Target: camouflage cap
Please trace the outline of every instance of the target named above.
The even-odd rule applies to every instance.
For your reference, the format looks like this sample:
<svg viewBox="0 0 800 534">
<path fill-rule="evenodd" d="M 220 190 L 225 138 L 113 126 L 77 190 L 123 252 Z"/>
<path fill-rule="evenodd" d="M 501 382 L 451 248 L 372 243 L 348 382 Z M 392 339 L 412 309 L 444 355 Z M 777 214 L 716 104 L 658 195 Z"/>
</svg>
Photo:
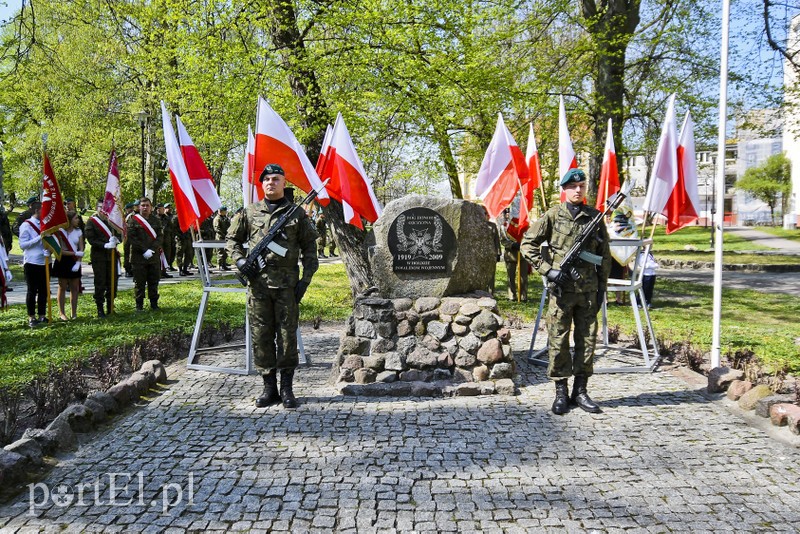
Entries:
<svg viewBox="0 0 800 534">
<path fill-rule="evenodd" d="M 571 182 L 582 182 L 586 180 L 586 176 L 583 170 L 577 168 L 573 168 L 568 171 L 561 180 L 560 184 L 562 187 L 566 185 Z"/>
<path fill-rule="evenodd" d="M 283 168 L 279 164 L 273 163 L 265 165 L 265 166 L 261 173 L 259 177 L 259 182 L 263 181 L 263 180 L 266 175 L 275 174 L 285 175 Z"/>
</svg>

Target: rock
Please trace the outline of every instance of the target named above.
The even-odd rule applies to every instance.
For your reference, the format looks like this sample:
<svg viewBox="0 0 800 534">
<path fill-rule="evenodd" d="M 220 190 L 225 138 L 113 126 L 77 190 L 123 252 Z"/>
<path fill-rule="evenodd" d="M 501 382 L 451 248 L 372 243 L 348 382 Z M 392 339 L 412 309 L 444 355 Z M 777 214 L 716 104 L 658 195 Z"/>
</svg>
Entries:
<svg viewBox="0 0 800 534">
<path fill-rule="evenodd" d="M 114 397 L 107 392 L 101 391 L 97 391 L 90 394 L 87 398 L 102 405 L 105 410 L 107 414 L 112 414 L 117 412 L 119 408 L 118 404 Z"/>
<path fill-rule="evenodd" d="M 499 328 L 499 324 L 496 315 L 486 310 L 482 310 L 473 320 L 470 326 L 471 331 L 482 339 L 485 339 L 494 334 Z"/>
<path fill-rule="evenodd" d="M 58 432 L 51 430 L 32 428 L 28 428 L 23 434 L 22 439 L 32 439 L 36 441 L 45 455 L 50 455 L 57 451 L 59 446 L 58 437 Z"/>
<path fill-rule="evenodd" d="M 340 369 L 340 373 L 337 382 L 352 382 L 355 380 L 354 371 L 348 368 Z"/>
<path fill-rule="evenodd" d="M 493 311 L 497 309 L 497 304 L 496 300 L 490 297 L 483 297 L 478 300 L 476 304 L 478 307 L 483 308 L 490 311 Z"/>
<path fill-rule="evenodd" d="M 2 449 L 0 452 L 0 485 L 6 488 L 10 488 L 13 483 L 23 478 L 25 467 L 28 462 L 26 457 L 18 453 Z"/>
<path fill-rule="evenodd" d="M 464 368 L 468 368 L 473 366 L 477 361 L 477 356 L 473 355 L 462 349 L 459 350 L 454 361 L 455 365 Z"/>
<path fill-rule="evenodd" d="M 354 378 L 356 383 L 361 384 L 367 384 L 375 382 L 377 374 L 373 369 L 366 368 L 362 368 L 354 371 Z"/>
<path fill-rule="evenodd" d="M 424 322 L 421 321 L 416 324 L 414 331 L 414 333 L 417 337 L 421 337 L 425 335 L 426 331 L 426 326 Z"/>
<path fill-rule="evenodd" d="M 352 336 L 343 336 L 340 341 L 339 352 L 345 355 L 353 354 L 362 355 L 366 354 L 371 343 L 366 339 L 362 339 Z"/>
<path fill-rule="evenodd" d="M 503 361 L 503 348 L 500 342 L 496 337 L 488 340 L 477 350 L 477 359 L 485 364 L 491 365 Z"/>
<path fill-rule="evenodd" d="M 511 346 L 507 344 L 503 344 L 502 347 L 503 356 L 504 360 L 509 361 L 513 360 L 512 355 L 512 351 Z"/>
<path fill-rule="evenodd" d="M 770 410 L 773 405 L 783 403 L 791 404 L 794 399 L 794 395 L 785 394 L 783 395 L 772 395 L 758 400 L 756 404 L 755 411 L 756 415 L 767 419 L 770 415 Z"/>
<path fill-rule="evenodd" d="M 440 341 L 446 339 L 450 334 L 450 329 L 449 324 L 440 321 L 434 320 L 428 323 L 427 328 L 427 332 L 438 340 Z"/>
<path fill-rule="evenodd" d="M 395 310 L 399 312 L 403 312 L 408 310 L 412 308 L 413 304 L 413 300 L 410 298 L 397 298 L 392 300 Z"/>
<path fill-rule="evenodd" d="M 407 320 L 403 320 L 398 323 L 397 328 L 397 335 L 400 337 L 408 336 L 414 332 L 414 328 L 411 323 Z"/>
<path fill-rule="evenodd" d="M 362 320 L 374 323 L 383 322 L 394 319 L 394 310 L 391 306 L 391 302 L 383 299 L 366 299 L 357 302 L 353 313 L 357 320 Z M 376 305 L 371 305 L 367 302 L 377 300 L 381 302 Z"/>
<path fill-rule="evenodd" d="M 384 354 L 384 369 L 388 371 L 402 371 L 405 367 L 406 357 L 403 353 L 399 352 L 392 352 Z"/>
<path fill-rule="evenodd" d="M 341 369 L 349 369 L 354 371 L 365 366 L 361 356 L 353 355 L 348 355 L 344 360 L 340 366 Z"/>
<path fill-rule="evenodd" d="M 488 380 L 486 380 L 479 383 L 481 392 L 481 395 L 491 395 L 495 393 L 496 389 L 495 382 Z"/>
<path fill-rule="evenodd" d="M 18 454 L 24 457 L 33 465 L 42 465 L 43 450 L 36 440 L 29 438 L 22 438 L 4 447 L 4 450 L 7 451 Z"/>
<path fill-rule="evenodd" d="M 74 432 L 79 432 L 81 433 L 90 431 L 93 427 L 92 420 L 92 413 L 84 404 L 71 404 L 55 418 L 64 420 Z"/>
<path fill-rule="evenodd" d="M 436 367 L 437 363 L 437 354 L 430 351 L 423 347 L 418 347 L 406 357 L 406 365 L 419 369 L 423 369 Z"/>
<path fill-rule="evenodd" d="M 511 335 L 511 331 L 507 328 L 504 327 L 497 331 L 497 337 L 503 345 L 510 343 Z"/>
<path fill-rule="evenodd" d="M 760 399 L 773 395 L 772 389 L 765 385 L 761 384 L 754 387 L 739 398 L 738 403 L 740 408 L 744 410 L 753 410 Z"/>
<path fill-rule="evenodd" d="M 472 318 L 468 316 L 464 315 L 458 315 L 454 318 L 453 323 L 465 326 L 469 325 L 472 321 Z"/>
<path fill-rule="evenodd" d="M 473 377 L 472 372 L 466 369 L 456 367 L 453 371 L 453 383 L 473 382 Z"/>
<path fill-rule="evenodd" d="M 151 372 L 154 377 L 154 382 L 149 387 L 154 387 L 158 383 L 164 384 L 167 383 L 167 375 L 166 370 L 162 362 L 158 360 L 148 360 L 142 364 L 140 371 Z"/>
<path fill-rule="evenodd" d="M 457 396 L 477 396 L 481 394 L 481 387 L 478 383 L 470 382 L 468 383 L 463 383 L 458 385 L 456 389 L 457 393 Z"/>
<path fill-rule="evenodd" d="M 433 381 L 450 381 L 453 376 L 449 369 L 443 368 L 436 368 L 433 373 Z"/>
<path fill-rule="evenodd" d="M 127 380 L 134 384 L 140 396 L 147 395 L 152 385 L 155 385 L 155 377 L 151 371 L 135 371 Z"/>
<path fill-rule="evenodd" d="M 440 303 L 440 299 L 436 297 L 421 297 L 416 300 L 414 307 L 420 314 L 427 312 L 433 311 L 437 309 Z"/>
<path fill-rule="evenodd" d="M 409 369 L 411 370 L 404 371 L 400 373 L 399 378 L 400 380 L 406 382 L 423 381 L 429 381 L 432 377 L 432 372 L 428 371 L 421 370 L 415 369 Z"/>
<path fill-rule="evenodd" d="M 362 320 L 355 320 L 355 335 L 361 338 L 367 338 L 371 339 L 376 337 L 376 329 L 374 324 L 370 322 Z"/>
<path fill-rule="evenodd" d="M 493 365 L 491 368 L 489 379 L 508 379 L 513 376 L 513 372 L 511 364 L 506 362 L 501 362 Z"/>
<path fill-rule="evenodd" d="M 344 335 L 351 336 L 355 336 L 355 319 L 356 318 L 351 315 L 350 315 L 347 320 Z"/>
<path fill-rule="evenodd" d="M 410 353 L 416 346 L 416 339 L 412 337 L 406 337 L 398 339 L 397 344 L 397 351 L 404 355 L 404 356 Z"/>
<path fill-rule="evenodd" d="M 509 378 L 504 378 L 496 381 L 496 390 L 498 394 L 503 395 L 507 395 L 511 396 L 515 395 L 516 390 L 514 382 Z"/>
<path fill-rule="evenodd" d="M 453 319 L 453 315 L 444 314 L 440 312 L 439 319 L 442 323 L 448 324 L 452 323 Z"/>
<path fill-rule="evenodd" d="M 138 399 L 138 392 L 134 386 L 126 381 L 121 381 L 108 389 L 107 393 L 112 396 L 120 407 L 128 405 L 131 402 Z"/>
<path fill-rule="evenodd" d="M 489 368 L 484 365 L 478 365 L 473 370 L 473 375 L 475 382 L 479 382 L 487 380 L 489 376 Z"/>
<path fill-rule="evenodd" d="M 447 353 L 440 353 L 437 358 L 437 368 L 451 368 L 454 364 L 452 357 Z"/>
<path fill-rule="evenodd" d="M 443 298 L 440 305 L 439 309 L 440 313 L 452 316 L 458 314 L 463 302 L 463 298 Z"/>
<path fill-rule="evenodd" d="M 51 432 L 54 436 L 57 443 L 57 450 L 67 450 L 72 449 L 75 445 L 76 439 L 73 431 L 66 419 L 58 417 L 46 427 L 46 430 Z"/>
<path fill-rule="evenodd" d="M 458 343 L 461 348 L 466 351 L 472 354 L 476 354 L 478 349 L 481 345 L 480 339 L 471 333 L 470 333 L 465 336 L 459 339 Z"/>
<path fill-rule="evenodd" d="M 379 372 L 384 370 L 385 360 L 385 354 L 377 353 L 373 356 L 363 358 L 363 367 L 370 369 L 374 371 Z"/>
<path fill-rule="evenodd" d="M 92 414 L 92 423 L 96 425 L 106 420 L 108 416 L 104 407 L 102 404 L 89 398 L 84 401 L 84 405 L 89 409 Z"/>
<path fill-rule="evenodd" d="M 432 383 L 422 382 L 412 382 L 411 387 L 410 396 L 419 397 L 436 397 L 441 396 L 441 386 Z"/>
<path fill-rule="evenodd" d="M 800 433 L 800 406 L 781 403 L 773 405 L 770 409 L 770 419 L 773 425 L 782 426 L 789 426 L 791 431 L 796 434 Z"/>
<path fill-rule="evenodd" d="M 745 376 L 742 370 L 736 370 L 726 367 L 717 367 L 709 371 L 708 378 L 707 392 L 711 393 L 725 392 L 734 380 L 740 380 Z"/>
<path fill-rule="evenodd" d="M 393 339 L 389 338 L 385 338 L 381 337 L 376 339 L 371 342 L 370 347 L 370 354 L 375 353 L 385 353 L 394 350 L 396 347 L 396 343 Z"/>
<path fill-rule="evenodd" d="M 734 401 L 738 401 L 739 398 L 753 387 L 752 383 L 748 381 L 737 380 L 733 380 L 729 385 L 727 392 L 727 398 Z"/>
<path fill-rule="evenodd" d="M 404 382 L 396 382 L 394 383 L 378 383 L 362 385 L 360 384 L 349 384 L 341 385 L 339 389 L 343 395 L 348 395 L 369 396 L 373 397 L 380 396 L 407 396 L 411 394 L 412 387 L 410 383 Z"/>
<path fill-rule="evenodd" d="M 420 321 L 424 322 L 426 325 L 432 321 L 439 319 L 439 314 L 437 310 L 433 310 L 425 312 L 419 314 Z"/>
<path fill-rule="evenodd" d="M 438 351 L 441 347 L 439 340 L 435 337 L 431 335 L 425 335 L 420 344 L 431 351 Z"/>
<path fill-rule="evenodd" d="M 394 371 L 384 371 L 379 373 L 378 373 L 375 379 L 375 382 L 387 383 L 391 383 L 397 381 L 397 373 Z"/>
<path fill-rule="evenodd" d="M 465 316 L 471 319 L 479 314 L 483 310 L 474 302 L 466 302 L 460 307 L 459 313 L 461 316 Z"/>
<path fill-rule="evenodd" d="M 463 336 L 470 331 L 468 326 L 455 322 L 451 324 L 451 329 L 454 334 L 458 336 Z"/>
<path fill-rule="evenodd" d="M 413 309 L 406 311 L 406 318 L 412 326 L 413 327 L 414 326 L 419 322 L 420 318 L 419 314 Z"/>
<path fill-rule="evenodd" d="M 451 356 L 455 356 L 458 352 L 460 350 L 457 341 L 453 336 L 451 338 L 441 343 L 441 348 L 447 351 Z"/>
<path fill-rule="evenodd" d="M 377 335 L 384 338 L 389 338 L 395 335 L 396 331 L 396 323 L 393 317 L 390 320 L 377 323 L 376 328 Z"/>
</svg>

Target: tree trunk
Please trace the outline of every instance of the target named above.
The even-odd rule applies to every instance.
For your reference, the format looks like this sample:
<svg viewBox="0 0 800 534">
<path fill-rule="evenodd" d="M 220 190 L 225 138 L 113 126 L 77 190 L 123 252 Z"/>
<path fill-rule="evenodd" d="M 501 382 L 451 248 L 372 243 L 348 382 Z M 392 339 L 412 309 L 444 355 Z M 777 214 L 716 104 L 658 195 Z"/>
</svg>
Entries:
<svg viewBox="0 0 800 534">
<path fill-rule="evenodd" d="M 456 199 L 463 199 L 463 194 L 458 174 L 458 169 L 447 132 L 444 126 L 434 121 L 434 134 L 441 153 L 453 197 Z"/>
</svg>

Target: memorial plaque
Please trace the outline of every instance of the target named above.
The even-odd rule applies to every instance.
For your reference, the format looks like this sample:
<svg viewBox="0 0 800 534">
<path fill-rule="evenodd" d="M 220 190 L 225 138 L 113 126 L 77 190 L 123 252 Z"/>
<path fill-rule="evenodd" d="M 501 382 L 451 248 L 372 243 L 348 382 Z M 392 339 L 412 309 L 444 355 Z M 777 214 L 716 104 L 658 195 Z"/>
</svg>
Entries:
<svg viewBox="0 0 800 534">
<path fill-rule="evenodd" d="M 421 207 L 416 207 L 401 212 L 392 223 L 388 235 L 388 245 L 392 258 L 392 267 L 394 272 L 416 273 L 445 273 L 448 269 L 448 259 L 455 252 L 456 244 L 455 235 L 452 228 L 442 216 L 432 209 Z"/>
</svg>

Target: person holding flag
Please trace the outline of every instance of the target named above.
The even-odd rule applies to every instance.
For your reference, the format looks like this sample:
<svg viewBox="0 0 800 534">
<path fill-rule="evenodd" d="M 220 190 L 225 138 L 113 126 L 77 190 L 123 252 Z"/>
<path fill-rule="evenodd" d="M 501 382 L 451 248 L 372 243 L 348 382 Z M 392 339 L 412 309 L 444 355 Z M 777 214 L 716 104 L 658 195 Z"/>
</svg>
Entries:
<svg viewBox="0 0 800 534">
<path fill-rule="evenodd" d="M 116 261 L 116 246 L 122 242 L 121 236 L 109 222 L 108 216 L 103 211 L 103 202 L 98 202 L 96 214 L 90 217 L 86 227 L 85 237 L 91 248 L 90 256 L 94 275 L 94 298 L 97 308 L 98 318 L 104 318 L 112 312 L 114 295 L 116 294 L 117 282 L 119 273 L 112 277 L 113 268 L 111 263 Z"/>
<path fill-rule="evenodd" d="M 597 330 L 597 314 L 600 308 L 599 295 L 604 295 L 611 265 L 608 233 L 604 224 L 599 225 L 594 236 L 585 245 L 581 255 L 581 261 L 574 266 L 579 278 L 561 270 L 560 262 L 576 241 L 583 227 L 591 222 L 600 212 L 584 203 L 586 194 L 586 177 L 582 169 L 569 169 L 560 182 L 567 200 L 551 208 L 535 222 L 522 241 L 521 253 L 541 275 L 546 276 L 550 289 L 547 319 L 549 354 L 548 377 L 555 382 L 556 396 L 551 410 L 558 415 L 565 414 L 573 404 L 590 413 L 600 413 L 601 409 L 587 394 L 588 379 L 593 373 L 593 360 Z M 574 325 L 574 358 L 570 352 L 569 335 Z M 568 399 L 568 377 L 575 375 L 572 395 Z M 542 245 L 546 241 L 549 245 L 549 253 L 542 253 Z"/>
<path fill-rule="evenodd" d="M 42 203 L 37 200 L 29 204 L 33 213 L 19 226 L 19 244 L 23 252 L 23 268 L 27 285 L 26 304 L 30 327 L 34 328 L 47 322 L 46 314 L 48 298 L 47 276 L 45 263 L 49 261 L 50 253 L 43 247 L 39 216 Z"/>
<path fill-rule="evenodd" d="M 139 213 L 131 216 L 127 223 L 127 234 L 131 249 L 131 264 L 134 278 L 136 311 L 142 313 L 146 287 L 150 305 L 152 310 L 159 310 L 158 302 L 159 296 L 158 287 L 161 276 L 161 264 L 159 252 L 162 247 L 162 229 L 160 220 L 153 212 L 151 200 L 144 196 L 139 202 Z"/>
<path fill-rule="evenodd" d="M 505 251 L 504 256 L 508 280 L 508 297 L 510 301 L 518 301 L 518 295 L 520 302 L 527 302 L 527 296 L 529 268 L 529 264 L 520 254 L 520 243 L 527 227 L 519 227 L 519 218 L 510 216 L 509 209 L 505 209 L 503 216 L 502 231 L 500 237 Z M 516 286 L 519 279 L 519 288 Z"/>
</svg>

